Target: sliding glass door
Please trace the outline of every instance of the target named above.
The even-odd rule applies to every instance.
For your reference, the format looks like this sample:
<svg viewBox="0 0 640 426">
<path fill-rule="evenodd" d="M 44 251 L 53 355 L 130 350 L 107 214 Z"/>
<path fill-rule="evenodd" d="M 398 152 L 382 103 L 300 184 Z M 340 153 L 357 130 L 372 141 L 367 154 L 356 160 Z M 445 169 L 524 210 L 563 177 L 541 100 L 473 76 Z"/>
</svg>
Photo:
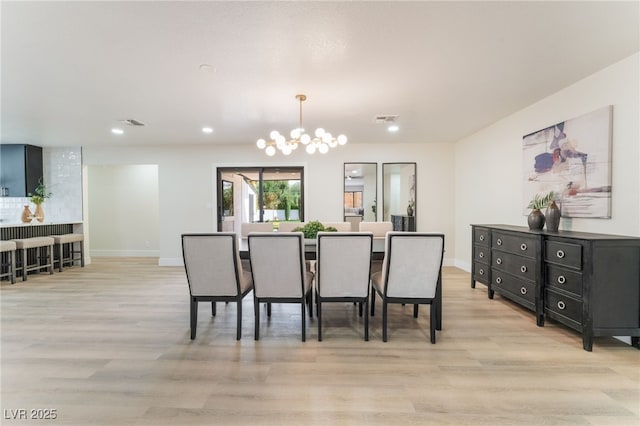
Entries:
<svg viewBox="0 0 640 426">
<path fill-rule="evenodd" d="M 217 196 L 218 230 L 223 231 L 240 233 L 242 223 L 296 221 L 304 221 L 304 190 L 303 185 L 304 169 L 300 167 L 235 167 L 231 168 L 217 168 Z"/>
</svg>

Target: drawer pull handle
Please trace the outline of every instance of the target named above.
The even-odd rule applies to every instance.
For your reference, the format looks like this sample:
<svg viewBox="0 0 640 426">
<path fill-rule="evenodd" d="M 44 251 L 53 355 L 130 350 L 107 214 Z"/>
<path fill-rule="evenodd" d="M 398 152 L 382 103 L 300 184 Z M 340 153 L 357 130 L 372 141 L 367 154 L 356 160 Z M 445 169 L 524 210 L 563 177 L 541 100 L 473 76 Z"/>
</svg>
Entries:
<svg viewBox="0 0 640 426">
<path fill-rule="evenodd" d="M 497 277 L 496 279 L 496 283 L 499 284 L 501 284 L 502 280 L 502 279 L 501 277 Z"/>
<path fill-rule="evenodd" d="M 526 273 L 527 271 L 527 267 L 523 265 L 520 269 L 522 273 Z"/>
<path fill-rule="evenodd" d="M 527 289 L 525 287 L 521 287 L 520 292 L 522 295 L 526 295 L 527 293 Z"/>
<path fill-rule="evenodd" d="M 564 310 L 566 307 L 565 303 L 563 301 L 559 301 L 557 304 L 557 306 L 560 310 Z"/>
<path fill-rule="evenodd" d="M 484 253 L 482 252 L 479 253 L 479 258 L 484 258 Z"/>
<path fill-rule="evenodd" d="M 565 257 L 565 252 L 562 250 L 558 250 L 556 254 L 557 257 L 561 259 Z"/>
<path fill-rule="evenodd" d="M 484 270 L 482 269 L 479 270 L 479 275 L 484 275 Z"/>
<path fill-rule="evenodd" d="M 501 258 L 497 258 L 496 261 L 497 264 L 500 265 L 502 264 L 502 260 Z"/>
<path fill-rule="evenodd" d="M 499 237 L 496 242 L 497 245 L 500 246 L 502 245 L 502 241 Z"/>
<path fill-rule="evenodd" d="M 557 281 L 559 284 L 563 284 L 567 281 L 566 280 L 565 276 L 561 275 L 559 277 L 558 275 Z"/>
<path fill-rule="evenodd" d="M 484 241 L 485 240 L 485 236 L 484 235 L 480 235 L 479 238 L 480 241 Z"/>
<path fill-rule="evenodd" d="M 520 247 L 522 251 L 526 251 L 527 249 L 527 245 L 524 243 L 522 243 Z"/>
</svg>

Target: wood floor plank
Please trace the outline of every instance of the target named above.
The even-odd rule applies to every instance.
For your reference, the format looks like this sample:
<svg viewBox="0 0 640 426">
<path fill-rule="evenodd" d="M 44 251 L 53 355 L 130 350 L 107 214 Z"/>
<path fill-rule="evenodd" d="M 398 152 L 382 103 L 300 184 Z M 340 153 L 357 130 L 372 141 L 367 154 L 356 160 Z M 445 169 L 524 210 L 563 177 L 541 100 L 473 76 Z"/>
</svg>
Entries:
<svg viewBox="0 0 640 426">
<path fill-rule="evenodd" d="M 429 343 L 428 308 L 422 308 L 418 320 L 412 318 L 412 306 L 389 307 L 389 342 L 381 342 L 381 306 L 370 320 L 370 342 L 363 341 L 363 320 L 354 304 L 323 304 L 323 342 L 317 342 L 317 318 L 307 319 L 307 343 L 300 342 L 300 307 L 286 304 L 273 305 L 271 319 L 261 306 L 260 341 L 253 341 L 253 303 L 250 295 L 243 303 L 243 339 L 235 341 L 236 305 L 219 303 L 216 317 L 212 317 L 209 304 L 200 304 L 197 340 L 189 339 L 188 291 L 183 267 L 158 267 L 154 258 L 94 258 L 91 266 L 67 268 L 63 273 L 34 275 L 26 282 L 0 282 L 1 332 L 1 424 L 6 425 L 48 424 L 45 420 L 9 418 L 20 409 L 56 409 L 56 425 L 398 425 L 640 425 L 640 351 L 611 337 L 596 337 L 593 352 L 584 352 L 579 334 L 551 321 L 537 328 L 533 313 L 498 296 L 490 301 L 483 286 L 469 288 L 469 274 L 454 268 L 445 268 L 443 286 L 443 327 L 434 346 Z"/>
</svg>

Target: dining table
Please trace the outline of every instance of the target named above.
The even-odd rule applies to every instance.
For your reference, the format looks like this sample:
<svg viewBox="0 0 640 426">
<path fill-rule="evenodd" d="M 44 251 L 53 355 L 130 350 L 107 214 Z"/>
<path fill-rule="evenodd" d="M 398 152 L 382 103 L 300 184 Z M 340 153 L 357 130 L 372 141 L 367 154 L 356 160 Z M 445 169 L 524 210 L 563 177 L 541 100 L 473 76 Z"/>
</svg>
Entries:
<svg viewBox="0 0 640 426">
<path fill-rule="evenodd" d="M 384 258 L 385 246 L 385 237 L 374 237 L 372 247 L 372 260 L 381 260 Z M 304 239 L 305 260 L 316 260 L 317 240 L 315 239 Z M 239 251 L 241 259 L 249 259 L 248 239 L 245 237 L 239 239 Z"/>
</svg>

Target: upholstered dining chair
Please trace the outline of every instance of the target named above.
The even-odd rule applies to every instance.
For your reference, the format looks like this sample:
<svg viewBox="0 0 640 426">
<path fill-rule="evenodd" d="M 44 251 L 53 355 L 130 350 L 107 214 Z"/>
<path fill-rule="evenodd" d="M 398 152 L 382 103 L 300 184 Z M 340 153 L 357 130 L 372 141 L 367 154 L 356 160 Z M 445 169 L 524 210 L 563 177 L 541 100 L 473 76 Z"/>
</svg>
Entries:
<svg viewBox="0 0 640 426">
<path fill-rule="evenodd" d="M 237 233 L 219 233 L 205 234 L 182 234 L 182 241 L 183 257 L 190 295 L 190 316 L 191 338 L 195 340 L 198 315 L 198 302 L 211 301 L 212 315 L 216 316 L 216 301 L 237 302 L 237 328 L 236 339 L 240 341 L 242 325 L 242 300 L 253 288 L 252 276 L 242 269 L 237 244 Z"/>
<path fill-rule="evenodd" d="M 270 222 L 257 222 L 249 223 L 251 222 L 246 222 L 241 224 L 241 238 L 247 238 L 248 234 L 252 232 L 268 232 L 273 231 L 273 224 Z"/>
<path fill-rule="evenodd" d="M 374 238 L 379 239 L 385 238 L 387 232 L 393 231 L 393 226 L 392 222 L 384 221 L 380 222 L 360 222 L 359 227 L 359 232 L 372 232 Z M 382 258 L 377 258 L 372 260 L 371 271 L 372 274 L 376 272 L 381 271 L 382 267 Z"/>
<path fill-rule="evenodd" d="M 385 221 L 379 222 L 363 222 L 365 221 L 359 223 L 359 232 L 372 232 L 374 238 L 384 238 L 387 232 L 393 231 L 393 226 L 392 222 Z"/>
<path fill-rule="evenodd" d="M 373 233 L 329 232 L 319 232 L 317 238 L 317 257 L 315 281 L 316 285 L 316 300 L 318 323 L 318 341 L 322 341 L 322 302 L 349 302 L 360 303 L 360 313 L 362 317 L 362 306 L 364 306 L 364 340 L 368 342 L 368 310 L 370 271 L 373 237 Z"/>
<path fill-rule="evenodd" d="M 387 307 L 388 303 L 414 304 L 414 317 L 418 317 L 418 304 L 430 304 L 430 339 L 432 344 L 436 342 L 436 329 L 441 329 L 442 299 L 442 263 L 444 251 L 444 234 L 407 232 L 387 232 L 385 246 L 385 255 L 381 271 L 372 274 L 371 279 L 372 288 L 371 307 L 371 315 L 374 316 L 376 292 L 382 300 L 383 319 L 382 323 L 383 341 L 387 342 Z"/>
<path fill-rule="evenodd" d="M 279 225 L 278 232 L 292 232 L 294 228 L 302 227 L 307 223 L 305 222 L 280 222 Z"/>
<path fill-rule="evenodd" d="M 271 303 L 301 303 L 302 342 L 306 341 L 305 303 L 307 303 L 311 315 L 311 286 L 314 274 L 306 270 L 304 255 L 304 237 L 302 232 L 272 233 L 249 233 L 248 238 L 249 255 L 253 277 L 254 287 L 255 340 L 259 340 L 260 314 L 260 303 L 267 303 L 267 315 L 271 315 Z"/>
</svg>

